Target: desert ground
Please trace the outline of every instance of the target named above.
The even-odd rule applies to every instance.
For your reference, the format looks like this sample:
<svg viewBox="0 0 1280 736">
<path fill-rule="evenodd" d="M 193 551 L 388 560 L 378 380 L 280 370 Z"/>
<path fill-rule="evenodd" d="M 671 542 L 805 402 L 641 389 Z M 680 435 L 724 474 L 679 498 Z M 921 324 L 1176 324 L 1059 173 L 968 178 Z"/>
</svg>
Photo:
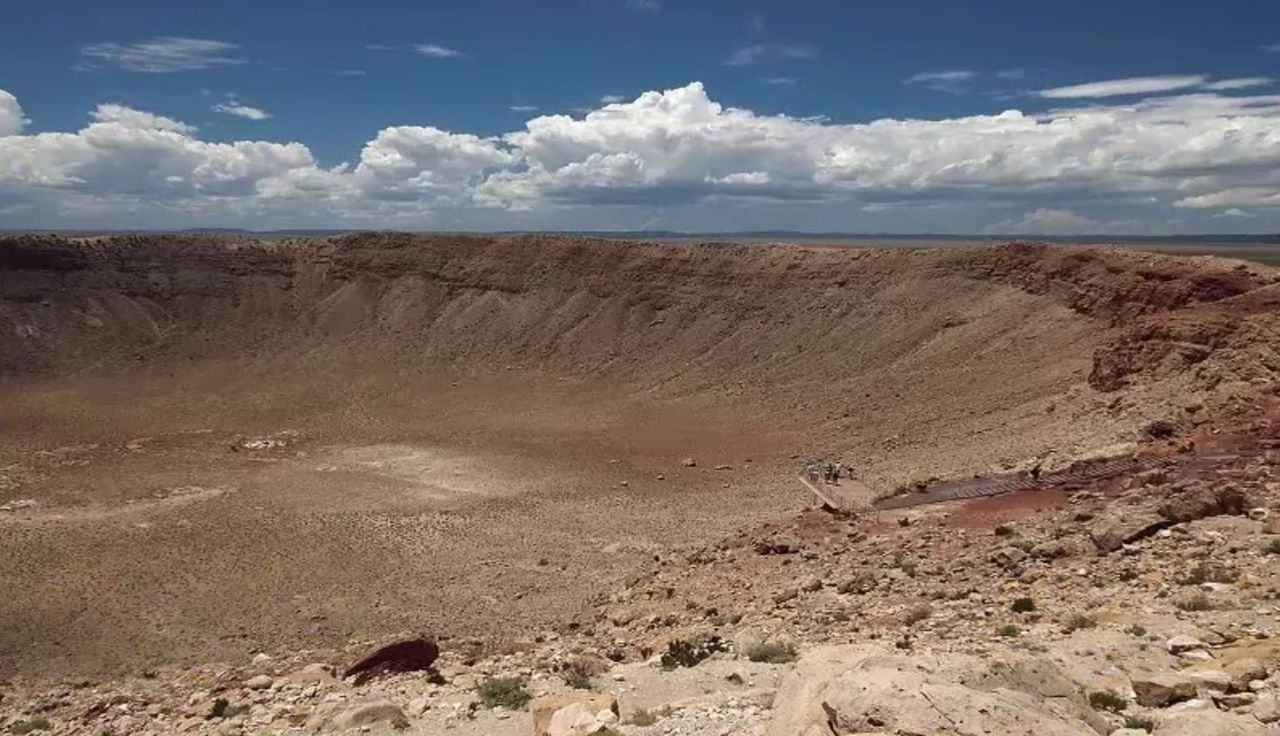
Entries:
<svg viewBox="0 0 1280 736">
<path fill-rule="evenodd" d="M 873 502 L 942 480 L 1063 468 L 1084 457 L 1142 456 L 1141 470 L 1235 453 L 1253 492 L 1247 511 L 1268 507 L 1268 424 L 1280 362 L 1280 273 L 1257 261 L 1031 243 L 916 248 L 810 244 L 646 243 L 554 236 L 426 236 L 386 233 L 278 240 L 212 236 L 12 237 L 0 240 L 0 686 L 0 714 L 16 727 L 38 717 L 63 733 L 272 732 L 331 727 L 258 699 L 238 717 L 209 716 L 192 690 L 181 707 L 158 695 L 125 716 L 83 709 L 64 683 L 93 683 L 94 694 L 180 681 L 195 689 L 254 663 L 278 670 L 416 631 L 440 640 L 454 685 L 435 691 L 396 679 L 384 695 L 405 700 L 440 697 L 413 715 L 420 733 L 524 733 L 524 715 L 500 720 L 463 703 L 470 682 L 505 660 L 568 642 L 631 670 L 633 700 L 657 707 L 683 687 L 715 692 L 729 673 L 765 683 L 741 698 L 714 701 L 733 725 L 717 732 L 695 717 L 675 731 L 619 730 L 623 733 L 759 733 L 793 706 L 764 701 L 787 673 L 717 654 L 696 683 L 674 686 L 642 665 L 671 640 L 711 627 L 727 640 L 747 631 L 866 647 L 896 639 L 798 606 L 800 594 L 861 595 L 850 571 L 874 558 L 897 570 L 905 553 L 926 565 L 970 553 L 952 548 L 956 526 L 986 540 L 995 526 L 1071 512 L 1079 486 L 1016 502 L 1004 499 L 875 514 Z M 812 458 L 841 458 L 866 492 L 866 508 L 848 517 L 820 511 L 796 474 Z M 912 577 L 881 598 L 871 628 L 900 629 L 903 612 L 931 596 Z M 811 551 L 787 569 L 759 542 L 783 535 Z M 1097 482 L 1091 504 L 1151 485 L 1111 477 Z M 1106 718 L 1077 715 L 1097 733 L 1110 733 Z M 1222 432 L 1238 443 L 1205 455 Z M 1072 595 L 1066 582 L 1036 596 Z M 539 683 L 536 664 L 515 664 Z"/>
</svg>

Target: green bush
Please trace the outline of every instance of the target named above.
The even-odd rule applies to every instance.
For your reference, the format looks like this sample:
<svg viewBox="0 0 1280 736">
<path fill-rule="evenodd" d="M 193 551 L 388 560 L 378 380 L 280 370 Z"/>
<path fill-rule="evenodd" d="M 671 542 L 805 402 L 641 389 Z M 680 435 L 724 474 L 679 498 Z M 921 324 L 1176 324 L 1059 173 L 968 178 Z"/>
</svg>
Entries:
<svg viewBox="0 0 1280 736">
<path fill-rule="evenodd" d="M 1007 638 L 1013 638 L 1018 636 L 1021 634 L 1021 630 L 1017 625 L 1009 624 L 1000 627 L 996 632 L 999 636 Z"/>
<path fill-rule="evenodd" d="M 476 689 L 482 705 L 487 708 L 502 707 L 511 710 L 519 710 L 524 708 L 531 698 L 522 679 L 515 677 L 506 678 L 487 678 L 479 683 Z"/>
<path fill-rule="evenodd" d="M 715 653 L 725 651 L 725 643 L 718 637 L 700 637 L 690 640 L 675 639 L 669 643 L 667 651 L 662 654 L 660 662 L 663 669 L 674 669 L 678 667 L 694 667 Z"/>
<path fill-rule="evenodd" d="M 1028 613 L 1034 611 L 1036 608 L 1034 600 L 1029 597 L 1021 597 L 1014 600 L 1011 607 L 1013 612 L 1020 613 Z"/>
<path fill-rule="evenodd" d="M 906 614 L 904 621 L 906 625 L 911 626 L 922 621 L 929 618 L 933 613 L 932 607 L 927 604 L 921 604 L 911 608 Z"/>
<path fill-rule="evenodd" d="M 1088 697 L 1090 705 L 1096 710 L 1104 710 L 1117 713 L 1124 710 L 1127 705 L 1126 699 L 1114 692 L 1107 690 L 1091 692 Z"/>
<path fill-rule="evenodd" d="M 794 661 L 798 655 L 795 646 L 789 642 L 781 641 L 766 641 L 748 646 L 745 651 L 747 658 L 753 662 L 776 664 L 782 664 Z"/>
<path fill-rule="evenodd" d="M 1209 598 L 1203 593 L 1201 593 L 1179 600 L 1175 604 L 1178 609 L 1185 611 L 1203 611 L 1212 610 L 1213 605 Z"/>
<path fill-rule="evenodd" d="M 1149 718 L 1137 716 L 1127 716 L 1123 727 L 1131 729 L 1143 730 L 1149 732 L 1154 731 L 1155 725 L 1153 720 Z"/>
<path fill-rule="evenodd" d="M 641 727 L 645 727 L 653 725 L 657 723 L 661 716 L 658 714 L 643 708 L 637 708 L 626 720 L 627 724 Z"/>
<path fill-rule="evenodd" d="M 1090 616 L 1082 614 L 1075 614 L 1064 624 L 1064 631 L 1069 634 L 1079 630 L 1090 629 L 1095 628 L 1097 624 L 1095 619 Z"/>
</svg>

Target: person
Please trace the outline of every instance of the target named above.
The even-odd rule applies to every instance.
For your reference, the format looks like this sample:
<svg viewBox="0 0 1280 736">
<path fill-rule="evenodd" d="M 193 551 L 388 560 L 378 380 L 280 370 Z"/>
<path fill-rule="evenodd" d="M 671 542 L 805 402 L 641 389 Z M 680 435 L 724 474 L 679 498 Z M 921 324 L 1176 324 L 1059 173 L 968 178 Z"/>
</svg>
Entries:
<svg viewBox="0 0 1280 736">
<path fill-rule="evenodd" d="M 841 475 L 845 470 L 841 462 L 839 461 L 834 462 L 833 475 L 836 484 L 839 484 L 839 479 Z"/>
</svg>

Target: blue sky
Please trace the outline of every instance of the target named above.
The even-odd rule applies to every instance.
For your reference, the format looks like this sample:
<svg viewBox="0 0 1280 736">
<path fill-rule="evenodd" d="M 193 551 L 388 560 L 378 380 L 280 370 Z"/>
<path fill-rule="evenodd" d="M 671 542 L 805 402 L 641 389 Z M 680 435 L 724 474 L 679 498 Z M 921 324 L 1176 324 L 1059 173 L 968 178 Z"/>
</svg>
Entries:
<svg viewBox="0 0 1280 736">
<path fill-rule="evenodd" d="M 876 232 L 1260 232 L 1280 228 L 1280 98 L 1280 3 L 1124 0 L 901 2 L 646 0 L 375 2 L 169 2 L 28 2 L 8 10 L 0 35 L 0 227 L 396 227 L 416 229 L 660 228 L 698 230 L 774 228 Z"/>
</svg>

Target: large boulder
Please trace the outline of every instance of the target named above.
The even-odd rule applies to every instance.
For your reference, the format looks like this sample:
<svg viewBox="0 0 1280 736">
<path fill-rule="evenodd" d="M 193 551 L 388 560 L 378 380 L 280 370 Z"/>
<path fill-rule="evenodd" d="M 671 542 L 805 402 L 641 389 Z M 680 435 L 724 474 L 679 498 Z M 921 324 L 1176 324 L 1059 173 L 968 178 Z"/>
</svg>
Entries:
<svg viewBox="0 0 1280 736">
<path fill-rule="evenodd" d="M 1178 702 L 1192 699 L 1197 696 L 1198 691 L 1196 682 L 1187 676 L 1171 673 L 1132 674 L 1131 682 L 1138 704 L 1148 707 L 1164 707 Z"/>
<path fill-rule="evenodd" d="M 1097 733 L 1087 722 L 1055 711 L 1039 696 L 1006 687 L 982 688 L 974 676 L 972 663 L 874 652 L 856 647 L 822 647 L 806 655 L 783 683 L 775 700 L 769 736 L 804 736 L 809 733 L 968 734 L 1000 734 L 1032 736 L 1078 736 Z"/>
<path fill-rule="evenodd" d="M 317 713 L 308 724 L 308 730 L 313 733 L 342 733 L 356 731 L 364 733 L 375 732 L 385 732 L 404 729 L 410 725 L 407 717 L 399 707 L 387 700 L 376 700 L 344 706 L 334 706 Z"/>
<path fill-rule="evenodd" d="M 435 641 L 426 637 L 415 637 L 394 641 L 377 647 L 362 656 L 343 672 L 343 678 L 353 677 L 357 685 L 384 673 L 428 670 L 439 656 L 439 647 Z"/>
<path fill-rule="evenodd" d="M 566 694 L 536 698 L 529 704 L 533 720 L 533 736 L 588 736 L 616 721 L 618 714 L 617 700 L 611 695 L 581 691 L 576 691 Z"/>
<path fill-rule="evenodd" d="M 1152 736 L 1268 736 L 1271 732 L 1263 725 L 1251 716 L 1228 713 L 1208 708 L 1163 713 L 1158 715 Z"/>
<path fill-rule="evenodd" d="M 1137 541 L 1153 534 L 1171 523 L 1168 519 L 1153 510 L 1138 508 L 1129 508 L 1112 512 L 1094 522 L 1090 528 L 1090 536 L 1099 551 L 1104 553 L 1118 550 L 1124 545 Z"/>
</svg>

